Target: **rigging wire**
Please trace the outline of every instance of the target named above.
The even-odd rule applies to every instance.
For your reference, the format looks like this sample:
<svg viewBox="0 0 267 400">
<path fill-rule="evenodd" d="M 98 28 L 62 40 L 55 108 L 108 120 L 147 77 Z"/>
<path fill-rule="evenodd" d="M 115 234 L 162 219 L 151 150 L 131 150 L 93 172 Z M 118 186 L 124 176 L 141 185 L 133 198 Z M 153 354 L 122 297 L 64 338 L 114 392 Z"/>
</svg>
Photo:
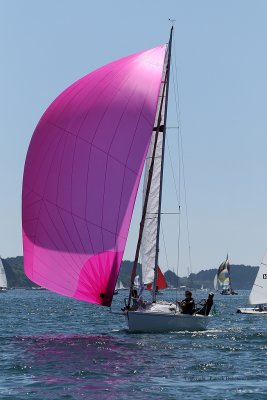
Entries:
<svg viewBox="0 0 267 400">
<path fill-rule="evenodd" d="M 168 152 L 168 156 L 169 156 L 172 174 L 172 177 L 175 191 L 177 204 L 178 206 L 178 216 L 179 214 L 178 221 L 178 230 L 177 235 L 178 239 L 177 248 L 177 256 L 176 275 L 178 276 L 179 265 L 180 255 L 180 245 L 181 225 L 180 204 L 180 168 L 178 168 L 178 189 L 177 186 L 176 181 L 173 164 L 171 154 L 168 138 L 168 136 L 166 136 L 166 140 Z M 178 286 L 176 289 L 176 299 L 177 301 L 177 297 L 178 293 L 177 294 Z M 179 155 L 179 151 L 178 154 L 178 160 L 180 159 Z M 173 269 L 173 274 L 174 272 L 174 267 Z"/>
<path fill-rule="evenodd" d="M 166 245 L 164 231 L 163 226 L 163 222 L 162 224 L 161 227 L 161 232 L 163 244 L 164 250 L 165 255 L 166 263 L 167 270 L 169 270 L 169 263 L 167 254 L 167 250 Z"/>
<path fill-rule="evenodd" d="M 188 207 L 187 200 L 187 195 L 185 177 L 185 167 L 183 153 L 183 141 L 181 127 L 181 113 L 179 99 L 179 94 L 177 72 L 177 62 L 176 58 L 175 37 L 173 42 L 174 48 L 174 65 L 172 77 L 173 79 L 174 92 L 175 106 L 176 115 L 178 126 L 178 152 L 179 156 L 178 158 L 179 180 L 178 184 L 179 202 L 181 201 L 181 185 L 183 185 L 185 208 L 186 227 L 187 233 L 188 250 L 189 266 L 187 271 L 189 279 L 190 278 L 192 270 L 191 249 L 189 229 Z M 178 250 L 177 271 L 178 275 L 180 252 L 181 222 L 181 218 L 179 218 L 178 237 Z M 179 206 L 179 212 L 180 210 L 180 204 Z M 181 172 L 182 174 L 182 180 L 181 177 Z"/>
</svg>

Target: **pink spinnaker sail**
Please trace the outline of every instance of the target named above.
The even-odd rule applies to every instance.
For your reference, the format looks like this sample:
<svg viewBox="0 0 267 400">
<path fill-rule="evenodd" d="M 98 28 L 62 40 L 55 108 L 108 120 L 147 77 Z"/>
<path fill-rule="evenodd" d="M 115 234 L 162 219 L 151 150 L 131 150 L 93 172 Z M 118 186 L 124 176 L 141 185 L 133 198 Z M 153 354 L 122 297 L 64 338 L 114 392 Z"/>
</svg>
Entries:
<svg viewBox="0 0 267 400">
<path fill-rule="evenodd" d="M 96 70 L 77 81 L 56 98 L 43 115 L 34 132 L 27 154 L 24 171 L 22 201 L 22 217 L 24 260 L 25 273 L 33 281 L 40 285 L 63 295 L 98 304 L 110 306 L 125 246 L 134 204 L 145 158 L 151 137 L 156 112 L 165 55 L 165 46 L 160 46 L 155 48 L 121 59 Z"/>
</svg>

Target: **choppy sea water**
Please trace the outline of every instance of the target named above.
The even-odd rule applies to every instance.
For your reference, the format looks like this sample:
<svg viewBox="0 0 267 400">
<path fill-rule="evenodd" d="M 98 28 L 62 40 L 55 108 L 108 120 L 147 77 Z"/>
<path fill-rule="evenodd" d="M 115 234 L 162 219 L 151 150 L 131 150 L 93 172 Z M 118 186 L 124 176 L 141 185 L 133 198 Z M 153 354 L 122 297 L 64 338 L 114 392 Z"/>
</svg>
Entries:
<svg viewBox="0 0 267 400">
<path fill-rule="evenodd" d="M 267 399 L 266 359 L 267 347 L 267 315 L 256 316 L 235 314 L 238 306 L 245 306 L 249 291 L 240 292 L 238 296 L 227 296 L 215 295 L 215 306 L 218 314 L 210 319 L 209 329 L 205 332 L 156 334 L 128 334 L 124 317 L 109 313 L 108 309 L 63 297 L 47 291 L 12 290 L 5 293 L 0 293 L 0 399 L 76 399 L 188 399 L 206 400 L 211 399 Z M 128 293 L 122 290 L 114 299 L 114 310 L 119 309 Z M 162 298 L 168 300 L 174 300 L 175 292 L 166 290 Z M 199 291 L 193 294 L 195 298 L 202 298 L 208 295 Z"/>
</svg>

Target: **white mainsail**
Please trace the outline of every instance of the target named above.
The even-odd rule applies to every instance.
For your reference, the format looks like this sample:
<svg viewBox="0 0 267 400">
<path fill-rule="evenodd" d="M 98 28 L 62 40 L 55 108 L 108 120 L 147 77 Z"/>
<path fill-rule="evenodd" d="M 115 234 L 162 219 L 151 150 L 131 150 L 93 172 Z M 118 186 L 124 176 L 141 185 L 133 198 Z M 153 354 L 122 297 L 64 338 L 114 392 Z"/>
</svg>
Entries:
<svg viewBox="0 0 267 400">
<path fill-rule="evenodd" d="M 7 282 L 5 270 L 3 265 L 1 257 L 0 258 L 0 288 L 7 288 Z"/>
<path fill-rule="evenodd" d="M 249 297 L 249 303 L 252 304 L 263 304 L 267 303 L 267 251 L 264 256 L 263 260 L 260 265 L 256 278 Z"/>
<path fill-rule="evenodd" d="M 157 142 L 156 158 L 155 159 L 154 169 L 151 187 L 148 203 L 148 208 L 142 240 L 141 254 L 142 262 L 142 273 L 143 283 L 146 284 L 153 282 L 154 278 L 154 274 L 156 250 L 156 241 L 158 220 L 159 192 L 160 185 L 161 163 L 162 139 L 162 135 L 160 135 Z M 151 155 L 153 150 L 155 133 L 153 134 L 153 138 L 150 145 L 146 166 L 144 182 L 144 189 L 145 189 L 148 175 L 149 168 L 151 160 Z M 145 195 L 145 190 L 144 191 L 144 197 Z"/>
<path fill-rule="evenodd" d="M 154 274 L 156 255 L 156 248 L 158 229 L 158 216 L 160 196 L 160 190 L 163 144 L 163 131 L 160 130 L 158 137 L 154 162 L 152 181 L 148 201 L 147 210 L 141 246 L 142 272 L 142 283 L 147 284 L 152 283 L 154 279 Z M 143 204 L 145 199 L 146 194 L 149 171 L 151 163 L 155 139 L 156 132 L 153 132 L 147 156 L 145 168 L 143 191 Z M 160 93 L 160 98 L 164 95 L 161 114 L 162 116 L 161 123 L 163 126 L 165 114 L 165 108 L 166 92 L 163 94 L 164 86 L 164 82 L 162 82 Z M 158 104 L 158 109 L 156 114 L 155 125 L 157 124 L 158 117 L 160 109 L 160 100 Z M 163 73 L 163 77 L 166 73 L 166 69 L 167 59 L 166 57 Z"/>
</svg>

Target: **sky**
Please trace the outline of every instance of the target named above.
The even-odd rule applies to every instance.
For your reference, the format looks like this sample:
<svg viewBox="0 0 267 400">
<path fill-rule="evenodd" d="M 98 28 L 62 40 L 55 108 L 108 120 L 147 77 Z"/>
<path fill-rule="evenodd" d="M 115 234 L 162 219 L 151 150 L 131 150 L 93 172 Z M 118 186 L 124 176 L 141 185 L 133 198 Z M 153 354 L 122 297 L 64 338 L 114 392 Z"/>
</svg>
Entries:
<svg viewBox="0 0 267 400">
<path fill-rule="evenodd" d="M 266 50 L 267 34 L 267 2 L 263 0 L 186 1 L 172 0 L 121 1 L 59 0 L 0 0 L 1 11 L 0 18 L 1 61 L 0 66 L 0 176 L 1 190 L 0 203 L 0 254 L 3 258 L 22 255 L 21 216 L 21 194 L 24 163 L 28 146 L 33 132 L 44 111 L 59 93 L 82 76 L 105 64 L 130 54 L 168 42 L 170 28 L 169 17 L 175 19 L 175 44 L 173 57 L 176 61 L 179 93 L 180 123 L 183 146 L 191 262 L 187 261 L 188 245 L 186 229 L 181 224 L 181 235 L 180 274 L 185 274 L 189 266 L 194 272 L 219 266 L 228 253 L 231 264 L 259 265 L 267 247 L 267 187 L 266 183 L 267 159 L 266 155 L 267 143 L 267 54 Z M 174 234 L 177 230 L 178 216 L 171 216 L 163 226 L 167 258 L 161 250 L 160 261 L 164 271 L 177 265 L 177 241 Z M 132 260 L 134 256 L 139 220 L 141 196 L 138 196 L 124 258 Z M 170 169 L 166 160 L 167 171 L 165 180 L 164 211 L 173 212 L 174 197 L 173 184 L 168 178 Z M 174 106 L 170 105 L 168 126 L 177 125 Z M 176 148 L 171 144 L 172 129 L 170 133 L 170 149 Z"/>
</svg>

